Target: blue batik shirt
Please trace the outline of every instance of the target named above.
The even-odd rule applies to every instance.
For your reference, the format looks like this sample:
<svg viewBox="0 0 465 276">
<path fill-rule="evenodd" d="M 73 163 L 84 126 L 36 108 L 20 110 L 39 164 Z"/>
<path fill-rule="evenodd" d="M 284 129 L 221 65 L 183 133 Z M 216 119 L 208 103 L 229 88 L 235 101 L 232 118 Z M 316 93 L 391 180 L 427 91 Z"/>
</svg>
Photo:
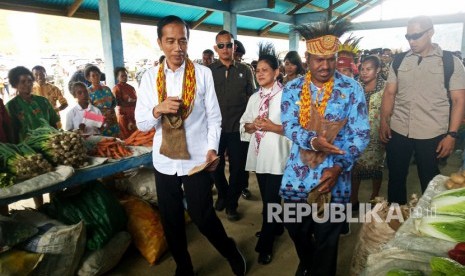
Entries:
<svg viewBox="0 0 465 276">
<path fill-rule="evenodd" d="M 334 85 L 333 92 L 328 102 L 325 112 L 325 119 L 329 121 L 337 121 L 349 119 L 335 138 L 334 145 L 346 152 L 344 155 L 328 155 L 324 161 L 314 169 L 310 168 L 301 161 L 299 148 L 310 150 L 310 139 L 316 136 L 316 132 L 305 130 L 299 123 L 300 106 L 298 104 L 305 76 L 296 79 L 288 83 L 283 91 L 281 106 L 281 119 L 285 136 L 293 142 L 290 155 L 284 171 L 280 194 L 283 199 L 294 201 L 305 201 L 310 191 L 318 185 L 324 169 L 339 165 L 343 170 L 331 192 L 332 196 L 332 202 L 345 203 L 349 202 L 351 191 L 351 170 L 356 160 L 368 144 L 370 131 L 365 98 L 363 90 L 356 81 L 341 74 L 336 71 L 334 77 Z M 317 98 L 317 88 L 311 83 L 312 100 Z"/>
</svg>

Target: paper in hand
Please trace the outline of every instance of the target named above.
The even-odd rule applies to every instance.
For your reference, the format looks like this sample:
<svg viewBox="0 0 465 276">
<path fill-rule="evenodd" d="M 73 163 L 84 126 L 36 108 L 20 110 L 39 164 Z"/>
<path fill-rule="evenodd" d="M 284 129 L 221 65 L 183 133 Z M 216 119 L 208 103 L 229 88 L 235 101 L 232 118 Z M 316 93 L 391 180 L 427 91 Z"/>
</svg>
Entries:
<svg viewBox="0 0 465 276">
<path fill-rule="evenodd" d="M 194 167 L 188 172 L 188 176 L 190 176 L 197 173 L 202 171 L 206 169 L 216 162 L 219 158 L 219 156 L 216 156 L 213 160 L 206 162 L 203 163 L 199 165 Z"/>
<path fill-rule="evenodd" d="M 86 111 L 85 109 L 82 123 L 86 125 L 86 127 L 95 127 L 100 128 L 104 122 L 105 121 L 105 117 L 102 115 L 92 112 Z"/>
</svg>

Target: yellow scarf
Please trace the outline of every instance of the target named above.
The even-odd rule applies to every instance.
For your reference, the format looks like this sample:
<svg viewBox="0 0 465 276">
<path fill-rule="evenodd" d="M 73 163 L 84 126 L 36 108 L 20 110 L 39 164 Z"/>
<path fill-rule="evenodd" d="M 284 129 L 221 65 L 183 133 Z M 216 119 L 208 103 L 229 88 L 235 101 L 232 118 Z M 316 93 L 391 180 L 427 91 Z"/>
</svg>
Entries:
<svg viewBox="0 0 465 276">
<path fill-rule="evenodd" d="M 305 76 L 305 80 L 302 89 L 300 99 L 300 103 L 299 122 L 302 127 L 306 128 L 310 120 L 310 109 L 312 105 L 312 95 L 310 90 L 311 80 L 311 73 L 309 70 Z M 328 82 L 324 83 L 323 88 L 319 91 L 318 91 L 316 99 L 314 104 L 318 111 L 323 118 L 330 96 L 331 96 L 334 84 L 334 77 L 332 77 Z M 321 102 L 319 102 L 320 91 L 322 91 L 323 95 Z"/>
<path fill-rule="evenodd" d="M 196 84 L 195 72 L 195 68 L 193 62 L 186 58 L 185 63 L 185 69 L 182 90 L 182 95 L 181 118 L 184 120 L 189 116 L 192 110 L 194 104 Z M 166 79 L 164 69 L 164 64 L 166 63 L 161 63 L 159 67 L 157 78 L 157 85 L 158 99 L 159 103 L 163 102 L 167 98 L 166 85 Z"/>
</svg>

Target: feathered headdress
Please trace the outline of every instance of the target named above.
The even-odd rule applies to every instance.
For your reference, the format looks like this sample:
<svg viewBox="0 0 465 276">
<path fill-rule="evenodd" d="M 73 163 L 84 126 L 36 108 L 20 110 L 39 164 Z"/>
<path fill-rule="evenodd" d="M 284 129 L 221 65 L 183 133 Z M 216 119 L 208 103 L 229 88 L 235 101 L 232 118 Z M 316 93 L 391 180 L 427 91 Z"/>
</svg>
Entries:
<svg viewBox="0 0 465 276">
<path fill-rule="evenodd" d="M 273 43 L 269 42 L 259 42 L 258 45 L 259 50 L 258 51 L 258 56 L 269 55 L 276 57 L 276 51 Z"/>
<path fill-rule="evenodd" d="M 338 53 L 345 53 L 349 54 L 353 57 L 354 57 L 358 54 L 359 50 L 358 44 L 362 38 L 363 37 L 358 38 L 354 36 L 351 34 L 343 43 L 339 45 L 339 48 Z"/>
<path fill-rule="evenodd" d="M 339 21 L 335 24 L 332 24 L 326 20 L 317 23 L 295 26 L 293 30 L 297 32 L 306 39 L 307 50 L 310 54 L 321 55 L 326 55 L 338 53 L 338 49 L 340 42 L 338 38 L 351 29 L 352 25 L 349 21 L 345 20 Z"/>
<path fill-rule="evenodd" d="M 270 42 L 259 42 L 258 45 L 259 49 L 258 51 L 259 61 L 262 60 L 267 60 L 269 61 L 271 66 L 275 69 L 279 66 L 278 56 L 277 56 L 274 44 Z"/>
</svg>

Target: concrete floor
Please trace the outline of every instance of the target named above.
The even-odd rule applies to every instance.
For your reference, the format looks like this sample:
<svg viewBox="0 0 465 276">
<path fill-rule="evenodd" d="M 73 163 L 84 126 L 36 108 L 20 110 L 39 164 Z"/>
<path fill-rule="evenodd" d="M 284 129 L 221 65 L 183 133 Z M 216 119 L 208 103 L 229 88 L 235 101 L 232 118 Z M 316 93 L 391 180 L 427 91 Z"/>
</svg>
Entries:
<svg viewBox="0 0 465 276">
<path fill-rule="evenodd" d="M 221 220 L 228 234 L 235 239 L 247 261 L 248 275 L 294 275 L 298 262 L 293 244 L 287 233 L 278 238 L 275 243 L 273 261 L 267 265 L 261 265 L 257 263 L 257 254 L 254 250 L 257 239 L 253 234 L 261 228 L 261 201 L 255 176 L 251 174 L 249 179 L 250 183 L 250 189 L 254 197 L 250 200 L 240 199 L 238 211 L 244 215 L 242 219 L 236 222 L 228 221 L 224 212 L 217 213 Z M 229 265 L 199 232 L 192 223 L 187 226 L 187 235 L 189 243 L 189 249 L 194 267 L 199 276 L 214 275 L 232 275 Z M 168 251 L 155 266 L 150 266 L 132 245 L 128 250 L 119 264 L 107 275 L 174 275 L 175 264 Z M 351 260 L 361 225 L 354 222 L 351 226 L 351 234 L 340 238 L 337 275 L 344 276 L 349 274 Z M 441 166 L 441 174 L 447 175 L 458 170 L 461 166 L 460 154 L 455 153 L 449 158 L 447 166 Z M 408 179 L 408 194 L 420 192 L 420 186 L 417 175 L 416 166 L 412 163 Z M 371 191 L 371 182 L 365 181 L 361 184 L 359 196 L 361 202 L 368 201 Z M 385 170 L 383 184 L 381 190 L 381 196 L 386 195 L 387 178 L 387 172 Z"/>
</svg>

